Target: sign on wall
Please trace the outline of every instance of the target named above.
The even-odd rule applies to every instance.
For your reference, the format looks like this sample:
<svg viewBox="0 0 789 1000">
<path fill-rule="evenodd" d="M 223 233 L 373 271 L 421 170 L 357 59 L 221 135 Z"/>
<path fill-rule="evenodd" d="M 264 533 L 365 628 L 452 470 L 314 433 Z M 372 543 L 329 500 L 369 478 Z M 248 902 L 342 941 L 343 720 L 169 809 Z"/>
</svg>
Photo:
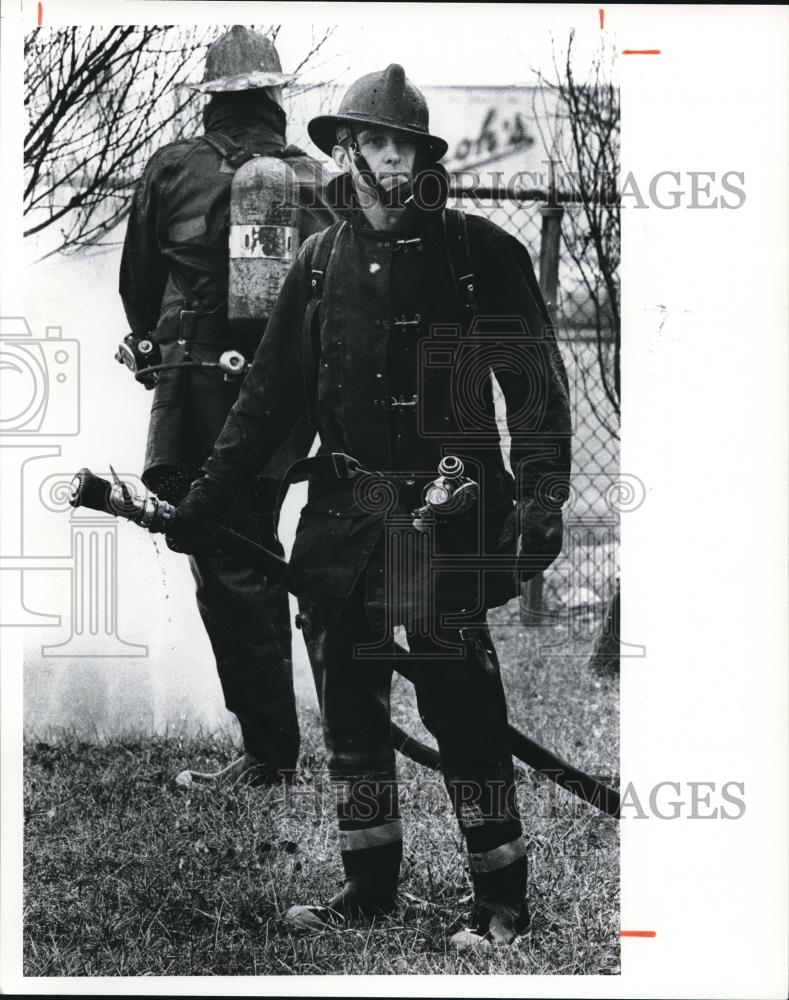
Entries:
<svg viewBox="0 0 789 1000">
<path fill-rule="evenodd" d="M 521 186 L 544 187 L 547 183 L 547 162 L 557 125 L 555 119 L 556 98 L 553 92 L 536 87 L 435 86 L 422 88 L 429 106 L 431 131 L 447 140 L 450 147 L 443 161 L 450 173 L 461 174 L 462 183 L 472 186 L 506 183 L 521 172 L 527 174 L 516 179 Z M 288 99 L 289 140 L 322 157 L 307 137 L 306 122 L 317 114 L 333 113 L 339 106 L 345 88 L 326 84 Z"/>
</svg>

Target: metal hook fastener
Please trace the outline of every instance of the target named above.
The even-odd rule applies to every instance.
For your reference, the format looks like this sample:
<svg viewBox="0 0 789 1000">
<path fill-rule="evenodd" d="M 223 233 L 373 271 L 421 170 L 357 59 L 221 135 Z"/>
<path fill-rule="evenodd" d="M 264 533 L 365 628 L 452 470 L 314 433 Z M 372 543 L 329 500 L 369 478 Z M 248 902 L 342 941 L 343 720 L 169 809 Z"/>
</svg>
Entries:
<svg viewBox="0 0 789 1000">
<path fill-rule="evenodd" d="M 380 475 L 366 469 L 360 464 L 358 460 L 344 453 L 331 453 L 331 459 L 334 469 L 335 475 L 340 479 L 350 479 L 360 475 Z"/>
</svg>

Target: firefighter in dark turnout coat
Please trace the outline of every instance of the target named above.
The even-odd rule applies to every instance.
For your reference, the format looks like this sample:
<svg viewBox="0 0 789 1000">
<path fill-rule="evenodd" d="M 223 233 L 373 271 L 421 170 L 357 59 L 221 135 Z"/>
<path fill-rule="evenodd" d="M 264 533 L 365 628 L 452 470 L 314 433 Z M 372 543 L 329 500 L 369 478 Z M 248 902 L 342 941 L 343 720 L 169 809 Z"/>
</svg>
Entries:
<svg viewBox="0 0 789 1000">
<path fill-rule="evenodd" d="M 184 341 L 193 360 L 215 362 L 224 351 L 233 349 L 252 359 L 266 320 L 242 325 L 228 323 L 228 226 L 231 184 L 236 168 L 252 154 L 282 159 L 296 174 L 303 209 L 298 220 L 302 240 L 336 218 L 323 205 L 323 172 L 318 162 L 285 142 L 286 118 L 280 105 L 281 87 L 291 79 L 282 73 L 276 49 L 267 38 L 238 26 L 212 44 L 207 55 L 205 81 L 197 88 L 212 95 L 203 112 L 205 135 L 171 143 L 157 152 L 148 163 L 132 202 L 120 272 L 120 291 L 133 336 L 156 344 L 164 364 L 177 364 L 184 359 Z M 246 755 L 219 776 L 229 780 L 247 772 L 257 781 L 273 779 L 296 768 L 299 738 L 292 679 L 288 594 L 279 587 L 268 587 L 260 574 L 232 559 L 200 554 L 189 557 L 197 588 L 197 604 L 213 648 L 227 708 L 239 718 Z M 183 368 L 160 373 L 154 394 L 143 475 L 146 485 L 161 497 L 175 503 L 183 497 L 211 450 L 239 391 L 240 381 L 224 381 L 221 372 Z M 249 492 L 232 503 L 234 525 L 276 551 L 278 544 L 272 534 L 271 519 L 279 479 L 292 460 L 308 451 L 315 433 L 304 420 L 258 479 L 251 503 Z"/>
<path fill-rule="evenodd" d="M 299 597 L 304 633 L 321 704 L 330 773 L 337 785 L 340 840 L 346 880 L 342 891 L 327 906 L 293 906 L 285 916 L 293 922 L 312 926 L 393 909 L 402 850 L 389 711 L 393 625 L 405 625 L 421 717 L 438 740 L 443 777 L 467 845 L 476 901 L 474 926 L 456 937 L 456 944 L 511 941 L 527 922 L 526 857 L 506 736 L 507 712 L 496 655 L 485 620 L 486 609 L 506 602 L 518 593 L 518 578 L 550 565 L 562 546 L 561 504 L 568 494 L 570 423 L 566 376 L 528 254 L 518 242 L 484 218 L 444 212 L 446 174 L 437 163 L 447 144 L 429 133 L 427 105 L 398 65 L 354 83 L 336 115 L 312 120 L 309 134 L 345 171 L 326 191 L 343 220 L 304 243 L 287 277 L 244 387 L 200 479 L 178 510 L 198 538 L 200 518 L 218 516 L 227 494 L 245 489 L 311 401 L 303 348 L 293 331 L 316 324 L 316 410 L 322 453 L 346 453 L 365 471 L 349 479 L 316 465 L 294 543 L 287 584 Z M 451 452 L 463 460 L 481 491 L 473 514 L 419 532 L 411 515 L 442 458 Z M 503 465 L 489 372 L 494 372 L 506 401 L 514 479 Z"/>
</svg>

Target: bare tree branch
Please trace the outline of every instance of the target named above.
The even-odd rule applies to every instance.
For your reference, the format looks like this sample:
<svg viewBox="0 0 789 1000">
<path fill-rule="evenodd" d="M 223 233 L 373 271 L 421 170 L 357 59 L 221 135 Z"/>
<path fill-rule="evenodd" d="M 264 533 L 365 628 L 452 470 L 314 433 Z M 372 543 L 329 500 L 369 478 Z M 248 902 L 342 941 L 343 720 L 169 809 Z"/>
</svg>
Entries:
<svg viewBox="0 0 789 1000">
<path fill-rule="evenodd" d="M 542 80 L 543 102 L 546 107 L 545 94 L 551 92 L 558 100 L 554 122 L 548 124 L 551 154 L 567 167 L 567 176 L 577 188 L 581 210 L 566 212 L 562 233 L 565 247 L 576 268 L 593 308 L 599 383 L 618 421 L 620 410 L 620 368 L 621 322 L 619 298 L 619 269 L 621 246 L 620 206 L 615 190 L 620 148 L 620 111 L 618 90 L 610 79 L 614 53 L 603 40 L 593 59 L 587 83 L 580 84 L 575 70 L 574 35 L 571 31 L 563 57 L 559 60 L 554 52 L 554 81 Z"/>
<path fill-rule="evenodd" d="M 198 129 L 202 104 L 184 84 L 200 79 L 207 46 L 230 26 L 203 28 L 176 26 L 117 26 L 113 27 L 69 27 L 55 30 L 37 29 L 25 37 L 25 107 L 29 123 L 24 146 L 26 237 L 59 226 L 61 241 L 55 252 L 66 252 L 97 243 L 126 216 L 134 183 L 154 149 Z M 334 30 L 328 27 L 313 44 L 294 72 L 299 73 L 311 64 Z M 280 26 L 250 26 L 274 39 Z"/>
</svg>

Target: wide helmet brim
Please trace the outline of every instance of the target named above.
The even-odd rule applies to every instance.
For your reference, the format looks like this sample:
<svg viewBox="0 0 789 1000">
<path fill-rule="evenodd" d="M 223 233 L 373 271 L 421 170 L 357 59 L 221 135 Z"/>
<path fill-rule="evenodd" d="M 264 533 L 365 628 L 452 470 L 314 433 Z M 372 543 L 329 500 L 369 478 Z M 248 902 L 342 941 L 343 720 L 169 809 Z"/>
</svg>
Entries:
<svg viewBox="0 0 789 1000">
<path fill-rule="evenodd" d="M 295 75 L 271 71 L 254 71 L 252 72 L 227 76 L 188 85 L 191 90 L 202 93 L 214 93 L 237 92 L 275 86 L 287 86 L 295 79 Z"/>
<path fill-rule="evenodd" d="M 436 162 L 445 155 L 448 149 L 448 144 L 444 139 L 418 129 L 408 127 L 398 123 L 386 121 L 381 115 L 366 117 L 362 115 L 323 115 L 313 118 L 308 125 L 308 134 L 317 147 L 329 156 L 337 142 L 337 129 L 342 125 L 355 126 L 357 130 L 379 125 L 414 137 Z"/>
</svg>

